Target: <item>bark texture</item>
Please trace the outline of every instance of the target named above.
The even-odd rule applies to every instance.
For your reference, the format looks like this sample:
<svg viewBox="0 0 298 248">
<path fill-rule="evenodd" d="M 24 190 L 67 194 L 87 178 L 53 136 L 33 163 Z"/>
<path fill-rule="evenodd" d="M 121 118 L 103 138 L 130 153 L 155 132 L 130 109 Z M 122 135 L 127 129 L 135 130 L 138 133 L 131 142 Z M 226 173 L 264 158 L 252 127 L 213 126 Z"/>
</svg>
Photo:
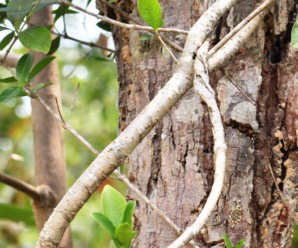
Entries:
<svg viewBox="0 0 298 248">
<path fill-rule="evenodd" d="M 226 130 L 227 154 L 227 169 L 225 177 L 225 185 L 216 208 L 207 224 L 196 238 L 197 243 L 202 247 L 225 247 L 221 235 L 226 234 L 235 246 L 240 239 L 245 238 L 244 248 L 289 247 L 291 243 L 293 222 L 289 212 L 277 193 L 268 165 L 272 167 L 280 189 L 293 211 L 297 210 L 298 160 L 297 138 L 298 124 L 298 52 L 289 47 L 290 30 L 295 19 L 295 0 L 280 0 L 273 6 L 263 22 L 233 60 L 229 61 L 223 68 L 239 86 L 257 105 L 250 103 L 219 69 L 211 75 L 212 86 L 216 92 Z M 126 162 L 130 172 L 130 179 L 144 193 L 180 227 L 184 229 L 193 222 L 202 209 L 210 191 L 213 180 L 213 140 L 207 108 L 191 89 L 180 101 L 146 137 Z M 119 132 L 125 128 L 156 94 L 170 77 L 175 69 L 175 65 L 172 59 L 154 36 L 149 41 L 143 42 L 139 39 L 143 32 L 125 30 L 113 27 L 119 78 Z M 132 247 L 166 247 L 177 237 L 175 232 L 143 202 L 138 201 L 135 213 L 135 228 L 137 236 Z M 168 1 L 160 1 L 166 27 L 174 27 L 188 30 L 213 1 L 200 0 Z M 232 9 L 222 20 L 214 32 L 213 41 L 217 42 L 252 10 L 258 1 L 247 0 Z M 141 21 L 137 9 L 137 0 L 131 1 L 117 1 L 117 5 L 127 12 L 133 17 Z M 104 13 L 120 21 L 129 22 L 103 5 L 97 5 Z M 186 36 L 166 33 L 167 37 L 183 47 Z"/>
<path fill-rule="evenodd" d="M 65 194 L 67 189 L 66 180 L 66 167 L 64 147 L 64 137 L 63 130 L 60 123 L 55 120 L 42 105 L 33 99 L 32 102 L 32 117 L 34 144 L 35 170 L 35 183 L 41 191 L 41 200 L 38 202 L 33 202 L 33 207 L 38 231 L 41 231 L 45 223 L 51 214 L 54 208 Z M 37 92 L 41 98 L 53 109 L 58 113 L 57 104 L 55 99 L 56 97 L 61 108 L 61 96 L 57 61 L 55 59 L 41 72 L 35 77 L 32 87 L 40 83 L 54 82 L 54 84 Z M 33 15 L 30 21 L 33 25 L 48 26 L 53 24 L 52 12 L 51 8 L 46 8 Z M 59 247 L 72 247 L 71 237 L 69 228 L 65 233 L 62 241 Z M 34 56 L 35 63 L 44 58 L 44 54 L 36 52 L 32 52 Z"/>
</svg>

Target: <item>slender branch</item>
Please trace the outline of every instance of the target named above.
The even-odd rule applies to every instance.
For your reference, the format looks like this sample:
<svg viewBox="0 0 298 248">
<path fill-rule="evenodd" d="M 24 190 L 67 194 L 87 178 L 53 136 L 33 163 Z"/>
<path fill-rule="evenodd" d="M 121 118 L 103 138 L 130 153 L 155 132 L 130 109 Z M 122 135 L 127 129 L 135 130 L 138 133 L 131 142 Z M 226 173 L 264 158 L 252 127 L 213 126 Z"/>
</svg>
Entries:
<svg viewBox="0 0 298 248">
<path fill-rule="evenodd" d="M 192 87 L 193 71 L 193 55 L 196 51 L 203 43 L 207 36 L 213 29 L 216 24 L 223 14 L 241 0 L 226 0 L 224 1 L 218 1 L 211 6 L 201 17 L 198 21 L 190 30 L 183 53 L 178 62 L 176 70 L 172 77 L 153 99 L 130 124 L 114 141 L 109 144 L 78 179 L 69 190 L 56 207 L 40 234 L 36 247 L 53 247 L 58 246 L 66 229 L 71 221 L 84 204 L 97 189 L 100 184 L 129 156 L 134 149 L 161 119 L 178 101 Z"/>
<path fill-rule="evenodd" d="M 296 223 L 298 223 L 298 220 L 295 214 L 291 209 L 289 206 L 289 205 L 280 189 L 277 182 L 273 171 L 271 165 L 270 161 L 268 160 L 266 164 L 268 169 L 269 169 L 271 175 L 277 191 L 282 200 L 282 201 L 290 213 L 291 217 L 293 218 Z"/>
<path fill-rule="evenodd" d="M 78 93 L 80 87 L 80 83 L 78 83 L 74 96 L 71 107 L 69 113 L 67 117 L 67 122 L 68 122 L 74 107 L 74 105 L 76 101 Z"/>
<path fill-rule="evenodd" d="M 174 60 L 177 64 L 178 61 L 174 55 L 171 51 L 167 46 L 161 37 L 157 32 L 156 35 L 158 39 L 164 47 L 166 50 Z"/>
<path fill-rule="evenodd" d="M 20 56 L 15 54 L 9 53 L 6 57 L 5 62 L 4 60 L 6 53 L 2 52 L 0 52 L 0 66 L 5 66 L 6 68 L 6 66 L 14 68 L 16 68 L 17 63 L 20 58 Z"/>
<path fill-rule="evenodd" d="M 125 12 L 119 7 L 112 4 L 105 0 L 97 0 L 99 1 L 107 5 L 107 6 L 115 11 L 116 11 L 121 14 L 121 15 L 129 20 L 130 20 L 139 25 L 141 25 L 141 22 L 140 22 L 134 18 L 129 15 Z M 178 45 L 174 42 L 169 39 L 163 35 L 161 34 L 159 34 L 162 39 L 163 40 L 169 45 L 171 46 L 178 51 L 183 52 L 183 48 Z M 151 31 L 151 33 L 155 34 L 156 33 L 155 31 Z"/>
<path fill-rule="evenodd" d="M 239 87 L 237 83 L 235 83 L 233 79 L 223 70 L 222 70 L 226 78 L 240 91 L 240 94 L 241 92 L 243 96 L 254 105 L 256 105 L 256 104 L 243 90 Z"/>
<path fill-rule="evenodd" d="M 215 145 L 214 146 L 214 159 L 215 167 L 214 180 L 211 191 L 205 204 L 203 208 L 198 217 L 192 225 L 186 229 L 182 235 L 171 244 L 168 248 L 175 248 L 182 247 L 190 241 L 194 236 L 198 234 L 200 230 L 206 222 L 211 213 L 216 205 L 222 189 L 223 185 L 225 171 L 226 155 L 226 148 L 224 130 L 220 112 L 216 102 L 216 100 L 214 92 L 208 89 L 212 87 L 209 84 L 208 68 L 205 67 L 206 63 L 208 47 L 208 42 L 205 42 L 198 51 L 195 63 L 195 67 L 196 75 L 194 81 L 194 87 L 195 91 L 202 99 L 208 106 L 209 114 L 212 126 L 213 136 Z"/>
<path fill-rule="evenodd" d="M 40 197 L 40 194 L 37 188 L 33 186 L 32 185 L 20 180 L 5 174 L 0 172 L 0 182 L 1 182 L 14 188 L 15 189 L 20 191 L 24 193 L 34 200 L 39 201 Z"/>
<path fill-rule="evenodd" d="M 235 27 L 232 31 L 228 34 L 218 43 L 208 52 L 208 58 L 209 58 L 214 54 L 228 41 L 240 30 L 249 22 L 260 13 L 267 8 L 274 2 L 277 0 L 267 0 L 258 7 Z"/>
<path fill-rule="evenodd" d="M 77 5 L 67 1 L 55 0 L 57 3 L 62 5 L 64 4 L 74 8 L 82 12 L 90 15 L 102 20 L 103 21 L 112 25 L 124 28 L 131 29 L 147 31 L 155 31 L 152 27 L 139 25 L 133 24 L 128 24 L 116 21 L 106 16 L 100 15 L 93 12 L 87 10 Z M 169 28 L 160 28 L 159 27 L 158 32 L 169 32 L 183 34 L 187 35 L 188 33 L 188 31 L 183 30 L 179 29 Z"/>
</svg>

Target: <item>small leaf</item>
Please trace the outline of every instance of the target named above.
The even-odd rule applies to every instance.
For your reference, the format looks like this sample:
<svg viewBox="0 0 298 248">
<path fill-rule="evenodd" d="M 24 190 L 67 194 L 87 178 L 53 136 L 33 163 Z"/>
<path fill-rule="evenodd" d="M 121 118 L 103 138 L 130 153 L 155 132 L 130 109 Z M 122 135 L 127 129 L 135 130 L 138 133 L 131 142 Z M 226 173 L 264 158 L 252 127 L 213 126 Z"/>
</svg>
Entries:
<svg viewBox="0 0 298 248">
<path fill-rule="evenodd" d="M 55 14 L 54 22 L 55 22 L 64 14 L 77 14 L 78 12 L 73 10 L 69 10 L 69 6 L 64 6 L 66 5 L 62 6 L 60 5 L 57 9 L 53 11 L 53 14 Z"/>
<path fill-rule="evenodd" d="M 19 34 L 19 39 L 22 44 L 26 47 L 32 50 L 45 53 L 45 54 L 48 53 L 51 45 L 51 35 L 48 29 L 44 27 L 38 26 L 34 26 L 36 27 L 31 27 L 23 31 Z"/>
<path fill-rule="evenodd" d="M 243 239 L 241 240 L 240 240 L 238 244 L 237 244 L 235 248 L 241 248 L 245 240 Z"/>
<path fill-rule="evenodd" d="M 122 224 L 116 228 L 115 233 L 115 239 L 123 246 L 125 246 L 128 242 L 129 244 L 134 237 L 135 237 L 136 233 L 137 232 L 132 231 L 132 227 L 131 225 L 127 223 L 124 223 Z"/>
<path fill-rule="evenodd" d="M 118 0 L 109 0 L 109 3 L 113 3 L 117 1 Z"/>
<path fill-rule="evenodd" d="M 291 36 L 291 46 L 296 47 L 294 48 L 298 48 L 298 17 L 297 15 L 296 21 L 293 26 Z"/>
<path fill-rule="evenodd" d="M 5 103 L 11 99 L 17 97 L 23 96 L 27 95 L 23 92 L 22 91 L 22 87 L 16 86 L 14 87 L 12 87 L 5 90 L 0 93 L 0 103 Z"/>
<path fill-rule="evenodd" d="M 36 8 L 35 7 L 34 13 L 39 11 L 40 10 L 53 4 L 55 4 L 55 1 L 51 0 L 47 0 L 49 1 L 44 1 L 40 2 Z"/>
<path fill-rule="evenodd" d="M 34 87 L 32 91 L 34 93 L 41 89 L 51 85 L 53 85 L 53 83 L 40 83 Z"/>
<path fill-rule="evenodd" d="M 116 190 L 112 187 L 108 185 L 107 184 L 104 188 L 101 198 L 102 204 L 103 214 L 112 222 L 115 227 L 118 227 L 122 222 L 125 209 L 127 204 L 123 196 Z"/>
<path fill-rule="evenodd" d="M 0 43 L 0 50 L 3 50 L 11 41 L 14 37 L 14 32 L 12 32 L 10 33 L 4 37 Z"/>
<path fill-rule="evenodd" d="M 46 54 L 49 55 L 50 55 L 56 52 L 59 47 L 61 38 L 61 36 L 57 36 L 56 38 L 52 40 L 51 46 L 48 53 Z"/>
<path fill-rule="evenodd" d="M 132 218 L 134 209 L 136 205 L 136 201 L 132 201 L 128 203 L 125 210 L 122 223 L 127 223 L 131 225 L 132 225 Z"/>
<path fill-rule="evenodd" d="M 225 235 L 222 236 L 225 241 L 227 247 L 229 248 L 233 248 L 233 246 L 231 242 L 227 236 Z"/>
<path fill-rule="evenodd" d="M 22 85 L 26 80 L 29 76 L 29 74 L 31 67 L 33 63 L 33 55 L 28 53 L 24 55 L 23 55 L 18 62 L 16 69 L 16 75 L 19 83 Z"/>
<path fill-rule="evenodd" d="M 55 59 L 55 57 L 54 56 L 50 56 L 48 57 L 47 57 L 38 62 L 34 67 L 30 73 L 28 78 L 28 82 L 36 75 L 48 65 L 51 61 Z"/>
<path fill-rule="evenodd" d="M 105 22 L 101 21 L 96 24 L 99 28 L 100 28 L 109 32 L 113 31 L 112 30 L 111 27 L 111 25 Z"/>
<path fill-rule="evenodd" d="M 21 207 L 15 205 L 7 204 L 0 204 L 0 219 L 5 220 L 9 220 L 17 222 L 24 222 L 26 225 L 31 226 L 35 226 L 35 222 L 33 213 L 31 208 L 27 208 Z"/>
<path fill-rule="evenodd" d="M 161 18 L 162 14 L 160 5 L 158 1 L 156 0 L 139 0 L 138 3 L 138 9 L 141 16 L 146 23 L 150 26 L 154 28 L 156 32 L 159 27 L 162 27 L 163 23 L 163 21 Z"/>
<path fill-rule="evenodd" d="M 153 36 L 147 35 L 142 35 L 138 38 L 142 41 L 150 40 L 152 37 Z"/>
<path fill-rule="evenodd" d="M 0 82 L 3 83 L 12 83 L 17 82 L 17 79 L 14 77 L 7 77 L 9 78 L 0 79 Z"/>
<path fill-rule="evenodd" d="M 92 212 L 92 216 L 106 229 L 111 236 L 112 237 L 114 237 L 115 233 L 115 228 L 112 222 L 104 215 L 103 214 L 94 212 L 93 214 Z"/>
</svg>

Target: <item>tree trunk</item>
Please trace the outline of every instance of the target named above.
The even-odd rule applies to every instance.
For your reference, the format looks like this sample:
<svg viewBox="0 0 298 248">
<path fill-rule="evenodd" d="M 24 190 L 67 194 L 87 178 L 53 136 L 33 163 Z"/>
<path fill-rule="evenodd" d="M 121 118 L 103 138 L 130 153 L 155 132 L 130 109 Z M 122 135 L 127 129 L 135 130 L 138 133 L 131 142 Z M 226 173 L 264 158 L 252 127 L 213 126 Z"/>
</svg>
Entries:
<svg viewBox="0 0 298 248">
<path fill-rule="evenodd" d="M 295 19 L 295 0 L 279 0 L 270 10 L 263 22 L 235 57 L 222 68 L 255 103 L 251 103 L 219 69 L 210 76 L 212 85 L 216 93 L 226 131 L 227 155 L 227 165 L 224 188 L 216 208 L 196 239 L 199 247 L 225 247 L 221 235 L 226 234 L 235 246 L 240 239 L 245 238 L 244 248 L 271 247 L 290 247 L 294 222 L 278 193 L 269 170 L 271 166 L 280 189 L 293 212 L 297 209 L 298 161 L 297 136 L 298 124 L 298 52 L 289 46 L 291 28 Z M 210 191 L 213 181 L 213 137 L 207 109 L 192 88 L 180 101 L 144 139 L 126 162 L 130 172 L 130 179 L 135 184 L 182 229 L 192 224 L 202 209 Z M 175 63 L 159 42 L 154 36 L 147 42 L 140 41 L 141 32 L 113 27 L 113 35 L 115 43 L 119 85 L 119 131 L 123 130 L 147 104 L 169 79 L 175 69 Z M 142 201 L 138 201 L 135 213 L 135 228 L 137 235 L 133 247 L 165 247 L 177 238 L 177 234 Z M 160 2 L 166 27 L 174 27 L 188 30 L 200 16 L 214 1 L 196 0 L 174 0 L 170 2 L 162 0 Z M 214 44 L 251 12 L 258 1 L 247 0 L 235 7 L 222 19 L 212 37 Z M 132 1 L 118 1 L 116 4 L 133 17 L 142 22 L 137 11 L 137 0 Z M 167 37 L 183 47 L 186 36 L 180 34 L 166 33 Z M 119 21 L 128 22 L 125 18 L 109 9 L 99 5 L 99 9 Z M 179 57 L 179 53 L 174 51 L 175 56 Z"/>
<path fill-rule="evenodd" d="M 35 166 L 35 183 L 39 188 L 42 194 L 40 202 L 33 202 L 33 206 L 36 223 L 39 232 L 41 231 L 45 223 L 51 214 L 54 208 L 65 194 L 67 189 L 66 180 L 66 168 L 64 148 L 64 138 L 61 124 L 57 122 L 42 105 L 33 99 L 32 102 L 32 117 L 34 144 Z M 53 110 L 58 112 L 56 100 L 61 104 L 61 96 L 58 72 L 57 60 L 54 60 L 41 72 L 36 76 L 32 86 L 42 83 L 52 82 L 54 84 L 37 92 Z M 46 8 L 33 15 L 30 21 L 32 24 L 46 27 L 53 24 L 52 12 L 51 8 Z M 69 228 L 65 233 L 62 241 L 59 247 L 72 247 L 71 237 Z M 45 57 L 43 53 L 32 52 L 36 63 Z"/>
</svg>

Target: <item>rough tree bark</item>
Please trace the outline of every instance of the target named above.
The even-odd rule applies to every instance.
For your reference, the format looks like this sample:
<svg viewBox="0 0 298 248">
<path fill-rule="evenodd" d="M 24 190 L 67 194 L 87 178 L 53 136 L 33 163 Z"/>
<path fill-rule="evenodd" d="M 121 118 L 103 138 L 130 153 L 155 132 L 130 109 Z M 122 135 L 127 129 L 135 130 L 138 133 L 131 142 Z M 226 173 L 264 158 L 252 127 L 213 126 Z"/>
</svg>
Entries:
<svg viewBox="0 0 298 248">
<path fill-rule="evenodd" d="M 39 232 L 43 229 L 44 224 L 51 214 L 54 208 L 58 203 L 66 192 L 67 188 L 66 181 L 66 166 L 64 150 L 64 141 L 63 130 L 61 126 L 48 112 L 41 104 L 32 99 L 32 117 L 34 146 L 35 168 L 35 184 L 40 189 L 41 195 L 40 201 L 33 201 L 33 207 L 37 228 Z M 54 60 L 40 73 L 35 78 L 32 87 L 40 83 L 51 82 L 54 84 L 39 91 L 38 93 L 46 102 L 51 108 L 58 112 L 55 97 L 61 105 L 61 96 L 57 61 Z M 32 15 L 30 22 L 34 25 L 48 26 L 53 24 L 52 12 L 52 8 L 46 8 Z M 72 247 L 71 235 L 68 228 L 59 247 Z M 43 53 L 32 52 L 36 63 L 45 57 Z"/>
<path fill-rule="evenodd" d="M 297 12 L 294 0 L 280 0 L 272 7 L 259 28 L 239 52 L 236 57 L 222 68 L 257 105 L 250 103 L 219 69 L 211 75 L 212 86 L 216 93 L 226 130 L 227 154 L 227 169 L 225 177 L 225 186 L 217 206 L 207 224 L 195 239 L 201 247 L 223 247 L 222 234 L 227 234 L 234 245 L 241 239 L 245 239 L 244 247 L 289 247 L 291 243 L 293 224 L 293 219 L 277 192 L 268 166 L 272 167 L 281 191 L 293 211 L 297 210 L 298 160 L 297 138 L 298 126 L 298 52 L 289 47 L 290 32 Z M 131 181 L 135 184 L 182 229 L 193 223 L 205 203 L 213 182 L 213 140 L 207 108 L 191 89 L 180 101 L 144 139 L 127 161 Z M 141 42 L 139 38 L 142 32 L 113 27 L 113 35 L 115 43 L 119 85 L 119 132 L 123 130 L 147 104 L 168 80 L 175 69 L 175 63 L 156 38 L 152 37 L 149 42 Z M 177 238 L 176 233 L 143 202 L 138 201 L 135 217 L 135 228 L 137 232 L 133 247 L 165 247 Z M 166 27 L 174 27 L 188 30 L 200 16 L 214 1 L 198 0 L 170 1 L 160 0 Z M 214 31 L 213 42 L 217 42 L 252 10 L 258 1 L 247 0 L 232 9 L 222 20 Z M 137 9 L 137 0 L 131 1 L 117 1 L 117 5 L 141 22 Z M 130 22 L 116 13 L 98 4 L 99 9 L 119 21 Z M 167 34 L 165 35 L 183 47 L 185 39 L 183 35 Z"/>
</svg>

